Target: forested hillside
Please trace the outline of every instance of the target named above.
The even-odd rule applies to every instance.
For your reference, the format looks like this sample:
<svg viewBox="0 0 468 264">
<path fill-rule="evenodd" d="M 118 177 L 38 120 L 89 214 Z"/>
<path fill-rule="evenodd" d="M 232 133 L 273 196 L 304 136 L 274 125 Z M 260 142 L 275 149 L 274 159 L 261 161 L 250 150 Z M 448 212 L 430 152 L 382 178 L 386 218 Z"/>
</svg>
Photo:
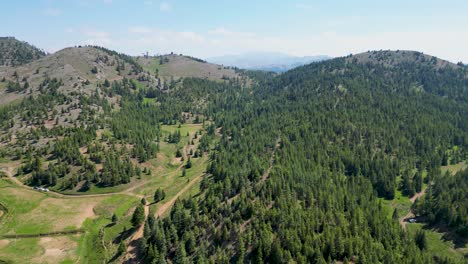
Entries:
<svg viewBox="0 0 468 264">
<path fill-rule="evenodd" d="M 466 171 L 453 175 L 441 175 L 440 167 L 467 161 L 468 155 L 468 68 L 415 52 L 390 51 L 370 52 L 303 66 L 280 75 L 260 72 L 233 71 L 211 65 L 200 70 L 181 73 L 163 65 L 177 60 L 195 65 L 206 64 L 196 59 L 176 56 L 135 58 L 98 47 L 78 47 L 65 50 L 1 74 L 5 77 L 3 95 L 22 95 L 20 101 L 7 100 L 0 110 L 1 144 L 0 157 L 15 169 L 12 179 L 28 185 L 50 188 L 54 195 L 99 194 L 112 195 L 113 207 L 103 202 L 94 212 L 107 212 L 87 226 L 83 248 L 93 249 L 81 255 L 83 261 L 166 263 L 461 263 L 467 260 L 457 252 L 449 256 L 427 249 L 424 230 L 414 236 L 401 225 L 398 207 L 390 205 L 396 201 L 427 194 L 414 203 L 413 210 L 430 227 L 443 224 L 462 241 L 466 241 L 467 205 Z M 138 199 L 135 211 L 119 209 L 130 197 Z M 200 183 L 190 194 L 184 193 L 200 179 Z"/>
<path fill-rule="evenodd" d="M 437 185 L 437 180 L 432 183 L 440 166 L 452 160 L 467 160 L 468 115 L 466 70 L 460 67 L 430 67 L 413 60 L 393 67 L 351 61 L 345 58 L 305 66 L 276 77 L 245 93 L 232 88 L 214 96 L 210 108 L 223 135 L 208 171 L 212 175 L 203 182 L 204 197 L 198 201 L 188 200 L 175 205 L 169 218 L 155 222 L 150 220 L 145 245 L 148 260 L 170 258 L 176 263 L 191 261 L 203 263 L 209 259 L 217 263 L 238 262 L 269 263 L 285 263 L 293 260 L 302 263 L 329 263 L 333 260 L 360 263 L 441 263 L 457 261 L 433 256 L 404 231 L 379 198 L 393 199 L 397 190 L 411 196 L 422 189 L 422 181 Z M 460 225 L 466 215 L 466 197 L 451 210 Z M 461 188 L 466 193 L 466 186 Z"/>
<path fill-rule="evenodd" d="M 154 69 L 146 71 L 147 65 L 138 63 L 134 57 L 96 46 L 80 46 L 66 49 L 18 67 L 11 67 L 0 71 L 0 106 L 1 145 L 0 156 L 22 161 L 22 165 L 17 170 L 17 175 L 26 183 L 32 186 L 46 186 L 58 191 L 73 191 L 86 192 L 93 186 L 105 188 L 129 183 L 134 176 L 140 177 L 142 170 L 140 164 L 156 157 L 161 139 L 160 124 L 168 124 L 185 123 L 206 99 L 203 94 L 197 94 L 191 98 L 178 95 L 174 98 L 172 94 L 177 93 L 180 86 L 189 85 L 190 81 L 184 82 L 179 73 L 165 69 L 166 75 L 162 76 Z M 236 82 L 240 81 L 239 75 L 232 70 L 226 71 L 232 75 L 221 78 L 223 70 L 197 59 L 182 57 L 205 66 L 223 83 Z M 184 73 L 183 77 L 198 76 L 197 66 L 190 65 L 195 71 Z M 170 64 L 168 60 L 182 60 L 175 55 L 165 57 L 164 64 Z M 197 122 L 202 121 L 197 116 Z"/>
</svg>

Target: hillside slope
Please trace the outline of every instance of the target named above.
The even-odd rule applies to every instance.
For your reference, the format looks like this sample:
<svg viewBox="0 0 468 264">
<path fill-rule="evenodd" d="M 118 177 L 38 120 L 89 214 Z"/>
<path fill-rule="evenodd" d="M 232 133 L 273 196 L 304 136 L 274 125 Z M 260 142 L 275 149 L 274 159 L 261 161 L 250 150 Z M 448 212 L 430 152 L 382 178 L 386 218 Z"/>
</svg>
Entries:
<svg viewBox="0 0 468 264">
<path fill-rule="evenodd" d="M 19 41 L 13 37 L 0 37 L 0 66 L 6 66 L 13 67 L 28 63 L 43 57 L 46 55 L 45 52 L 31 45 L 26 42 Z"/>
<path fill-rule="evenodd" d="M 174 79 L 190 77 L 201 78 L 220 81 L 221 80 L 225 80 L 233 78 L 240 78 L 240 75 L 236 73 L 233 69 L 226 68 L 222 66 L 209 63 L 202 60 L 182 55 L 171 54 L 169 55 L 142 57 L 137 57 L 136 61 L 142 65 L 144 69 L 153 73 L 158 73 L 158 76 L 165 79 L 176 78 Z"/>
<path fill-rule="evenodd" d="M 442 59 L 416 51 L 404 50 L 399 50 L 395 51 L 389 50 L 385 50 L 383 51 L 370 51 L 350 56 L 347 57 L 347 62 L 351 61 L 364 64 L 366 63 L 377 64 L 389 67 L 394 67 L 399 65 L 408 64 L 418 64 L 419 67 L 425 66 L 430 67 L 433 69 L 442 69 L 447 68 L 456 69 L 461 67 L 458 65 Z"/>
<path fill-rule="evenodd" d="M 431 66 L 404 55 L 405 62 L 396 64 L 388 58 L 380 61 L 371 58 L 370 63 L 358 63 L 358 57 L 340 58 L 300 67 L 268 80 L 251 91 L 213 95 L 213 109 L 219 109 L 216 124 L 223 135 L 208 171 L 211 176 L 203 186 L 205 196 L 199 200 L 193 198 L 174 207 L 168 220 L 160 221 L 146 241 L 149 249 L 146 256 L 152 260 L 161 255 L 174 259 L 188 257 L 199 260 L 209 259 L 214 262 L 265 263 L 327 263 L 338 262 L 371 263 L 464 263 L 464 248 L 451 248 L 448 259 L 440 252 L 426 250 L 419 240 L 403 230 L 398 221 L 398 211 L 390 205 L 401 196 L 411 196 L 420 191 L 424 183 L 431 183 L 444 163 L 467 158 L 468 148 L 468 110 L 466 69 L 451 65 L 445 67 Z M 467 208 L 457 208 L 453 214 L 465 218 Z M 170 241 L 170 233 L 177 233 L 182 241 Z M 376 58 L 386 55 L 377 51 Z"/>
<path fill-rule="evenodd" d="M 468 160 L 468 69 L 411 52 L 378 51 L 306 65 L 279 75 L 267 73 L 250 73 L 251 82 L 238 72 L 191 58 L 176 55 L 134 58 L 97 47 L 79 47 L 66 49 L 25 65 L 2 71 L 2 99 L 12 94 L 23 100 L 14 104 L 11 97 L 0 110 L 0 161 L 9 178 L 16 177 L 13 183 L 5 180 L 8 190 L 0 195 L 12 209 L 21 202 L 11 197 L 14 182 L 50 188 L 51 194 L 40 194 L 22 185 L 13 195 L 28 191 L 36 196 L 24 196 L 28 203 L 49 195 L 64 198 L 58 209 L 68 208 L 62 204 L 92 194 L 110 198 L 90 207 L 90 214 L 81 218 L 96 217 L 94 221 L 76 221 L 86 230 L 74 259 L 92 263 L 111 259 L 117 262 L 130 262 L 297 263 L 463 263 L 465 246 L 451 247 L 444 253 L 426 250 L 416 238 L 400 226 L 396 203 L 401 199 L 410 199 L 425 186 L 441 182 L 440 166 Z M 41 211 L 40 224 L 34 214 L 11 211 L 2 230 L 15 233 L 15 223 L 21 223 L 22 231 L 40 232 L 37 225 L 59 219 L 64 210 Z M 467 216 L 463 194 L 467 185 L 460 185 L 453 203 L 437 203 L 437 210 L 449 212 L 454 224 L 463 225 Z M 135 207 L 142 203 L 158 214 L 132 216 Z M 9 253 L 14 245 L 10 243 L 3 252 Z M 449 188 L 436 188 L 441 192 Z"/>
<path fill-rule="evenodd" d="M 74 48 L 67 48 L 24 65 L 16 67 L 9 67 L 0 71 L 0 77 L 3 83 L 0 87 L 0 96 L 1 94 L 0 104 L 7 104 L 15 100 L 23 98 L 28 95 L 36 95 L 40 93 L 39 89 L 44 80 L 49 79 L 57 79 L 63 81 L 59 90 L 64 93 L 77 92 L 83 92 L 89 94 L 95 89 L 97 83 L 102 82 L 106 79 L 110 81 L 123 79 L 125 77 L 130 77 L 137 74 L 138 70 L 118 55 L 96 47 L 76 47 Z M 9 89 L 9 82 L 18 85 L 14 88 Z"/>
</svg>

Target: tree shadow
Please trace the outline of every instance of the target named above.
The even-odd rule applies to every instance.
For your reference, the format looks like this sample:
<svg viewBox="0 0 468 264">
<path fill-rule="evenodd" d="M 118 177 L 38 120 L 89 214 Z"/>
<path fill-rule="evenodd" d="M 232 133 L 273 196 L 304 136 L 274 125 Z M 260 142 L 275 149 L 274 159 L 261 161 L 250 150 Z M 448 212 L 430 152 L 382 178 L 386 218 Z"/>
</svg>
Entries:
<svg viewBox="0 0 468 264">
<path fill-rule="evenodd" d="M 120 232 L 119 234 L 115 239 L 114 237 L 113 243 L 116 244 L 120 243 L 123 240 L 125 240 L 129 238 L 136 230 L 136 228 L 132 228 L 125 231 Z"/>
<path fill-rule="evenodd" d="M 113 222 L 108 224 L 104 227 L 106 228 L 109 228 L 114 226 L 117 224 Z"/>
</svg>

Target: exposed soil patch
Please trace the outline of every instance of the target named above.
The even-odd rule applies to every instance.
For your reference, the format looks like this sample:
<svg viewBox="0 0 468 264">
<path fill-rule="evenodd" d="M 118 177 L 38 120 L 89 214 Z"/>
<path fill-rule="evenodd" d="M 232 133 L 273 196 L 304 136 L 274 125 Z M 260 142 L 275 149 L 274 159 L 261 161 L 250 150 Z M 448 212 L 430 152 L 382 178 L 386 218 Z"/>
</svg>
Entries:
<svg viewBox="0 0 468 264">
<path fill-rule="evenodd" d="M 10 243 L 10 240 L 5 239 L 1 239 L 3 240 L 0 240 L 0 249 L 5 247 L 9 245 L 8 244 Z"/>
<path fill-rule="evenodd" d="M 75 250 L 73 250 L 77 247 L 77 243 L 68 237 L 45 237 L 40 239 L 39 244 L 43 249 L 43 254 L 36 258 L 34 262 L 43 263 L 43 262 L 50 263 L 59 263 L 68 257 L 74 256 Z"/>
</svg>

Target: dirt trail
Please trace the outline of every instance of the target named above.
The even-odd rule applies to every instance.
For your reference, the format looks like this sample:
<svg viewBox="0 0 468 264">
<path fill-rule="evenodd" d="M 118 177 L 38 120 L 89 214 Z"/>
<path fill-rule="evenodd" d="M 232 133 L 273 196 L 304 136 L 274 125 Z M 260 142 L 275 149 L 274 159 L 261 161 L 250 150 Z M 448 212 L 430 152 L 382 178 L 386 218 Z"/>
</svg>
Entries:
<svg viewBox="0 0 468 264">
<path fill-rule="evenodd" d="M 195 177 L 182 189 L 170 200 L 159 207 L 155 214 L 156 219 L 157 218 L 162 216 L 168 209 L 172 207 L 176 200 L 188 190 L 197 182 L 201 179 L 204 174 L 201 174 Z"/>
<path fill-rule="evenodd" d="M 269 163 L 269 167 L 268 168 L 264 173 L 261 178 L 261 182 L 265 182 L 268 178 L 274 163 L 275 155 L 277 150 L 280 146 L 281 140 L 279 136 L 278 139 L 276 141 L 275 146 L 271 155 Z"/>
<path fill-rule="evenodd" d="M 275 146 L 272 152 L 269 162 L 269 166 L 262 176 L 259 182 L 260 183 L 261 183 L 265 182 L 268 178 L 270 174 L 272 168 L 274 164 L 275 155 L 277 150 L 280 146 L 281 140 L 279 136 L 278 139 L 276 141 Z M 241 194 L 239 193 L 234 196 L 228 199 L 226 203 L 231 204 L 233 201 L 235 199 Z"/>
<path fill-rule="evenodd" d="M 139 256 L 141 256 L 138 247 L 139 240 L 143 238 L 144 232 L 144 225 L 141 225 L 135 233 L 131 237 L 128 244 L 127 251 L 125 258 L 125 263 L 131 264 L 132 263 L 140 263 Z M 177 199 L 193 186 L 197 182 L 201 179 L 204 174 L 200 174 L 192 179 L 189 183 L 184 186 L 173 198 L 159 207 L 155 214 L 156 218 L 160 217 L 169 209 L 170 209 Z M 147 219 L 149 212 L 149 205 L 148 203 L 144 205 L 145 213 L 145 219 Z M 188 159 L 188 154 L 185 146 L 183 149 L 184 160 Z M 184 162 L 177 169 L 177 170 L 169 173 L 175 173 L 184 167 Z M 138 188 L 135 186 L 125 191 L 128 192 L 136 188 Z"/>
<path fill-rule="evenodd" d="M 405 220 L 411 218 L 412 218 L 415 216 L 411 210 L 411 208 L 408 213 L 404 216 L 399 219 L 400 225 L 404 228 L 402 229 L 406 229 L 406 224 L 409 223 Z M 427 188 L 426 186 L 421 192 L 417 193 L 412 197 L 410 198 L 411 204 L 415 204 L 414 203 L 416 200 L 424 195 L 425 195 Z"/>
<path fill-rule="evenodd" d="M 412 197 L 410 199 L 411 203 L 414 203 L 415 201 L 426 193 L 427 188 L 428 187 L 424 188 L 421 192 L 417 193 Z"/>
</svg>

